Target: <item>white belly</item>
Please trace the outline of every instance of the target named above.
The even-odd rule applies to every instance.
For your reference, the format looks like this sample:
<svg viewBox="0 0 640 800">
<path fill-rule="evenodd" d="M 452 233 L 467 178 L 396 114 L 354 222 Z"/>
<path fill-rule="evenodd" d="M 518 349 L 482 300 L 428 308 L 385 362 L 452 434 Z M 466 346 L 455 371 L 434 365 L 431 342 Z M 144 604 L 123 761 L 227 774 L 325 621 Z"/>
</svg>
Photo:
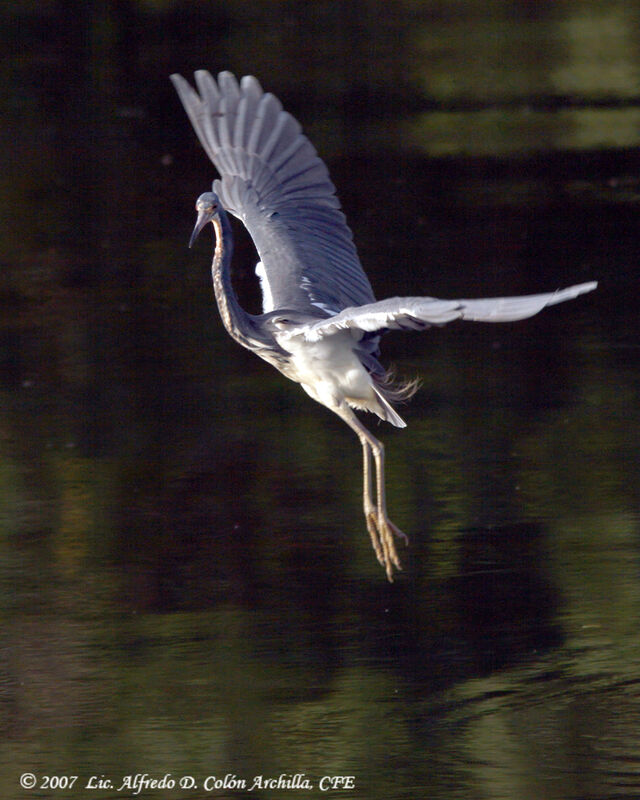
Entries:
<svg viewBox="0 0 640 800">
<path fill-rule="evenodd" d="M 350 331 L 344 331 L 313 342 L 308 342 L 301 336 L 291 337 L 287 336 L 277 337 L 281 346 L 291 354 L 289 369 L 286 374 L 293 380 L 298 381 L 312 398 L 330 408 L 335 408 L 345 401 L 355 408 L 375 411 L 379 406 L 371 378 L 353 350 L 355 343 Z"/>
</svg>

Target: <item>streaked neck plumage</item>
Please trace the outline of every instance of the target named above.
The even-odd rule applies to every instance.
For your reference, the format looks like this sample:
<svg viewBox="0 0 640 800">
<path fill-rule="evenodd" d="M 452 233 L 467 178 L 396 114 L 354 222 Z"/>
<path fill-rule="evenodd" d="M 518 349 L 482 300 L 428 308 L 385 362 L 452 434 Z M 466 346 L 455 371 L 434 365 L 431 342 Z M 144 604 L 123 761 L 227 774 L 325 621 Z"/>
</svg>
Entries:
<svg viewBox="0 0 640 800">
<path fill-rule="evenodd" d="M 230 268 L 233 249 L 233 235 L 228 215 L 221 207 L 218 213 L 212 220 L 215 232 L 215 246 L 212 267 L 212 275 L 214 292 L 221 317 L 227 332 L 239 343 L 245 347 L 252 349 L 249 336 L 254 326 L 251 317 L 240 305 L 231 282 Z"/>
</svg>

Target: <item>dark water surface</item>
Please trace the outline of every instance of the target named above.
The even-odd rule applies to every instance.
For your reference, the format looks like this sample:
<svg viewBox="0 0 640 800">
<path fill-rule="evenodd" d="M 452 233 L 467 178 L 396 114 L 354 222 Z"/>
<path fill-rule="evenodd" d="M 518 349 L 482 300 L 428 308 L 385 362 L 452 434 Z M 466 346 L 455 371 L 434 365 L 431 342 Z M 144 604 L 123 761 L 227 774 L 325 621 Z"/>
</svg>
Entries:
<svg viewBox="0 0 640 800">
<path fill-rule="evenodd" d="M 0 274 L 0 794 L 4 797 L 286 798 L 315 797 L 570 800 L 640 797 L 640 346 L 638 313 L 640 14 L 635 3 L 503 3 L 396 3 L 293 3 L 8 3 L 2 13 L 9 56 L 3 65 Z M 225 335 L 213 304 L 208 236 L 187 251 L 194 199 L 214 176 L 167 81 L 167 73 L 200 67 L 253 72 L 299 116 L 329 165 L 377 295 L 475 296 L 544 291 L 593 278 L 599 291 L 524 322 L 498 326 L 455 324 L 423 334 L 389 335 L 383 353 L 402 375 L 422 377 L 421 391 L 401 412 L 409 426 L 403 431 L 368 420 L 387 446 L 390 515 L 410 537 L 402 573 L 391 586 L 374 558 L 362 516 L 360 445 L 343 423 Z M 259 305 L 251 245 L 238 229 L 234 277 L 241 300 L 252 311 Z M 300 774 L 314 788 L 253 788 L 255 779 Z M 322 776 L 353 776 L 353 788 L 323 792 Z M 158 781 L 170 772 L 175 789 L 132 784 L 144 772 Z M 24 772 L 37 776 L 34 790 L 19 787 Z M 199 788 L 178 787 L 190 775 Z"/>
</svg>

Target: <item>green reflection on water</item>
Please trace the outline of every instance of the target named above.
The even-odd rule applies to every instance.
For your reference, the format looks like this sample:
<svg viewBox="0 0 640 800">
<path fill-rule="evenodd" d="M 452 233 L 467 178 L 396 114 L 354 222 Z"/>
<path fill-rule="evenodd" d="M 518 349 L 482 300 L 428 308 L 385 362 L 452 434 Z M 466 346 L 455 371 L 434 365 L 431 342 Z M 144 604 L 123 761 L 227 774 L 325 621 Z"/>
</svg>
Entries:
<svg viewBox="0 0 640 800">
<path fill-rule="evenodd" d="M 523 154 L 554 150 L 589 150 L 606 147 L 625 148 L 637 146 L 640 120 L 640 110 L 635 108 L 619 109 L 563 109 L 553 113 L 525 108 L 515 110 L 493 109 L 470 112 L 429 112 L 404 126 L 409 140 L 434 157 L 457 155 Z"/>
</svg>

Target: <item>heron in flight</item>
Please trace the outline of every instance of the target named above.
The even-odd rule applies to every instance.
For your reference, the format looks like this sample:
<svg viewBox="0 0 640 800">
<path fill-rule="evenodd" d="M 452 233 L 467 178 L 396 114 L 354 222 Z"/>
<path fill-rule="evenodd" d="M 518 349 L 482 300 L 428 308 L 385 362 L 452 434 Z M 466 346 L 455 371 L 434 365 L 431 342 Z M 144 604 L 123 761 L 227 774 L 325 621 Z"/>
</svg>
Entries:
<svg viewBox="0 0 640 800">
<path fill-rule="evenodd" d="M 394 539 L 406 537 L 388 517 L 385 495 L 384 447 L 362 423 L 353 410 L 367 411 L 398 427 L 406 427 L 392 403 L 411 393 L 411 385 L 397 387 L 378 360 L 380 336 L 388 330 L 422 330 L 458 319 L 487 322 L 506 322 L 530 317 L 548 306 L 567 301 L 596 288 L 594 281 L 550 293 L 516 297 L 467 300 L 444 300 L 428 297 L 395 297 L 377 302 L 362 266 L 327 169 L 298 123 L 272 94 L 264 92 L 255 77 L 245 75 L 239 83 L 231 72 L 221 72 L 216 80 L 206 71 L 195 72 L 196 90 L 178 74 L 170 76 L 201 144 L 221 176 L 196 202 L 197 218 L 189 246 L 207 224 L 212 222 L 216 239 L 211 272 L 216 300 L 225 329 L 238 343 L 257 354 L 303 388 L 308 395 L 338 415 L 357 435 L 363 448 L 364 514 L 374 552 L 391 582 L 394 568 L 402 569 Z M 254 242 L 260 259 L 256 267 L 262 288 L 263 314 L 253 315 L 242 309 L 231 284 L 230 269 L 233 239 L 227 212 L 242 220 Z"/>
</svg>

